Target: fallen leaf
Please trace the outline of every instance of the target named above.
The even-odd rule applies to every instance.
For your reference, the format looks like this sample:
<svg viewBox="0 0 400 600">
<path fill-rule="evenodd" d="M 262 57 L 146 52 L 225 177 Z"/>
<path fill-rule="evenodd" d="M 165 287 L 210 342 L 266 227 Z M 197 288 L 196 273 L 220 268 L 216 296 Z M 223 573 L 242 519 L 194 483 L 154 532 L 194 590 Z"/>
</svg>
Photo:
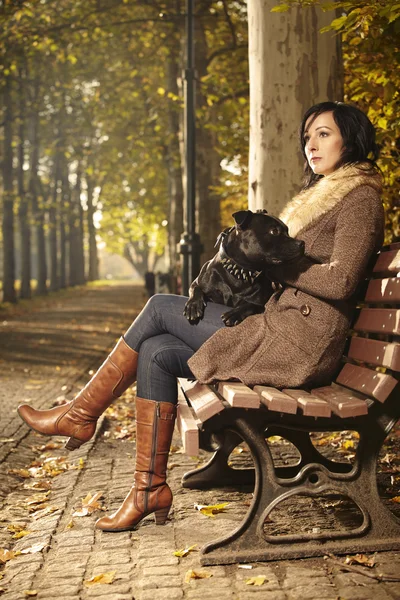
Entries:
<svg viewBox="0 0 400 600">
<path fill-rule="evenodd" d="M 66 525 L 66 529 L 70 529 L 74 527 L 75 525 L 74 521 L 72 520 Z"/>
<path fill-rule="evenodd" d="M 376 560 L 375 562 L 375 557 L 369 557 L 364 554 L 357 554 L 353 556 L 347 556 L 345 560 L 345 563 L 350 565 L 353 564 L 360 564 L 371 568 L 375 566 Z"/>
<path fill-rule="evenodd" d="M 246 579 L 245 583 L 247 584 L 245 585 L 260 586 L 262 585 L 266 582 L 264 581 L 268 581 L 267 577 L 263 575 L 260 575 Z"/>
<path fill-rule="evenodd" d="M 61 508 L 59 507 L 49 506 L 45 507 L 44 505 L 41 507 L 32 514 L 32 517 L 36 520 L 37 520 L 55 512 L 61 510 Z"/>
<path fill-rule="evenodd" d="M 21 550 L 21 554 L 32 554 L 40 552 L 45 548 L 47 544 L 45 543 L 37 543 L 30 547 L 25 549 Z"/>
<path fill-rule="evenodd" d="M 23 478 L 30 478 L 31 476 L 29 470 L 25 469 L 9 469 L 7 472 L 7 473 L 12 475 L 16 475 Z"/>
<path fill-rule="evenodd" d="M 117 571 L 112 571 L 110 572 L 102 573 L 102 574 L 95 576 L 88 580 L 84 580 L 84 585 L 88 587 L 98 584 L 111 584 L 114 580 L 116 572 Z"/>
<path fill-rule="evenodd" d="M 24 593 L 24 595 L 28 597 L 32 597 L 37 596 L 38 592 L 37 590 L 25 590 Z"/>
<path fill-rule="evenodd" d="M 203 514 L 209 517 L 215 517 L 215 514 L 217 514 L 224 511 L 226 507 L 230 503 L 226 502 L 224 503 L 212 505 L 200 505 L 196 504 L 193 506 Z"/>
<path fill-rule="evenodd" d="M 21 539 L 21 538 L 26 536 L 30 534 L 31 532 L 27 530 L 22 530 L 16 533 L 11 537 L 14 539 Z"/>
<path fill-rule="evenodd" d="M 14 559 L 17 554 L 13 551 L 2 548 L 0 548 L 0 564 L 4 564 L 8 561 Z"/>
<path fill-rule="evenodd" d="M 32 489 L 47 490 L 51 489 L 51 483 L 48 481 L 36 481 L 38 482 L 26 483 L 23 485 L 24 489 Z"/>
<path fill-rule="evenodd" d="M 238 568 L 245 569 L 253 569 L 253 566 L 252 565 L 244 564 L 238 564 Z"/>
<path fill-rule="evenodd" d="M 195 571 L 191 569 L 186 572 L 184 581 L 186 582 L 184 583 L 189 583 L 191 579 L 200 579 L 209 578 L 213 576 L 212 573 L 205 571 Z"/>
<path fill-rule="evenodd" d="M 10 443 L 15 441 L 15 439 L 13 438 L 0 438 L 0 443 Z"/>
<path fill-rule="evenodd" d="M 391 497 L 391 501 L 396 503 L 400 503 L 400 496 L 396 496 L 392 498 Z"/>
<path fill-rule="evenodd" d="M 184 549 L 178 550 L 173 553 L 174 555 L 175 556 L 180 557 L 184 557 L 188 555 L 197 545 L 198 544 L 195 544 L 191 546 Z"/>
<path fill-rule="evenodd" d="M 86 516 L 92 513 L 96 510 L 102 509 L 102 505 L 98 501 L 99 498 L 103 496 L 103 492 L 97 492 L 93 495 L 89 492 L 86 497 L 82 499 L 81 504 L 82 502 L 82 508 L 79 510 L 74 512 L 72 516 L 75 517 L 81 517 Z"/>
</svg>

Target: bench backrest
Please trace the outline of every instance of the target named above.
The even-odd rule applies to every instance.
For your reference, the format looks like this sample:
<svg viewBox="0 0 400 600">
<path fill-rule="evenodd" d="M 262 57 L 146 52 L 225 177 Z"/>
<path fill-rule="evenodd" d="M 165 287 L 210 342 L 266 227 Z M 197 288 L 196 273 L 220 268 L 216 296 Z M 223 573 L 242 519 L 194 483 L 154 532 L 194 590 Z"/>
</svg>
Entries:
<svg viewBox="0 0 400 600">
<path fill-rule="evenodd" d="M 336 383 L 356 392 L 384 403 L 398 383 L 400 368 L 400 242 L 382 249 L 378 256 L 373 269 L 364 298 L 360 300 L 360 308 L 352 328 L 350 343 L 345 364 L 337 378 Z"/>
</svg>

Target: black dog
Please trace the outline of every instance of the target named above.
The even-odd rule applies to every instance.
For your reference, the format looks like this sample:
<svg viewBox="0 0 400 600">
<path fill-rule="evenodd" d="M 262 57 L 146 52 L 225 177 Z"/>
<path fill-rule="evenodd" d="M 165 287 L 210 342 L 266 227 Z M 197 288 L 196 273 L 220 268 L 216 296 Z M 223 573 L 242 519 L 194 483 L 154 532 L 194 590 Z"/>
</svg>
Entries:
<svg viewBox="0 0 400 600">
<path fill-rule="evenodd" d="M 218 237 L 216 244 L 220 251 L 209 261 L 203 265 L 199 275 L 192 283 L 189 290 L 189 299 L 185 305 L 184 314 L 191 324 L 199 322 L 203 317 L 207 300 L 233 307 L 222 315 L 223 322 L 228 326 L 236 325 L 251 315 L 263 312 L 265 304 L 274 290 L 272 281 L 267 276 L 268 267 L 299 258 L 304 254 L 304 242 L 291 238 L 288 234 L 288 228 L 283 222 L 262 210 L 255 213 L 249 210 L 234 213 L 235 226 L 225 229 Z"/>
</svg>

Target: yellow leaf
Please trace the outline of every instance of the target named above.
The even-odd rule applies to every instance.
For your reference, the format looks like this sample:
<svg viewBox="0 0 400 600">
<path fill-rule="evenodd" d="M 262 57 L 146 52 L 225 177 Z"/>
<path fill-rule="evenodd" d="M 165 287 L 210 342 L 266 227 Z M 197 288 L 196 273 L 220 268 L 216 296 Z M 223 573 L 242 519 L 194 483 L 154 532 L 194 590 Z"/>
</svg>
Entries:
<svg viewBox="0 0 400 600">
<path fill-rule="evenodd" d="M 206 571 L 195 571 L 191 569 L 186 572 L 185 577 L 185 583 L 189 583 L 191 579 L 201 579 L 208 578 L 212 577 L 212 573 L 210 573 Z"/>
<path fill-rule="evenodd" d="M 396 503 L 400 503 L 400 496 L 396 496 L 392 498 L 391 497 L 391 501 Z"/>
<path fill-rule="evenodd" d="M 23 478 L 30 478 L 31 476 L 30 472 L 26 469 L 9 469 L 7 472 L 7 473 L 12 475 L 16 475 Z"/>
<path fill-rule="evenodd" d="M 198 505 L 196 504 L 193 506 L 203 514 L 209 517 L 215 517 L 215 513 L 223 512 L 228 504 L 230 503 L 226 502 L 224 503 L 212 505 Z"/>
<path fill-rule="evenodd" d="M 15 552 L 2 548 L 0 548 L 0 564 L 3 564 L 12 559 L 15 558 L 16 554 Z"/>
<path fill-rule="evenodd" d="M 27 530 L 22 530 L 16 533 L 11 537 L 14 539 L 19 539 L 26 536 L 30 534 L 31 532 Z"/>
<path fill-rule="evenodd" d="M 84 585 L 88 587 L 98 584 L 111 584 L 113 581 L 115 577 L 116 571 L 112 571 L 110 572 L 102 573 L 102 574 L 95 576 L 88 580 L 84 581 Z"/>
<path fill-rule="evenodd" d="M 165 89 L 161 87 L 160 86 L 157 90 L 157 93 L 162 96 L 166 95 L 165 94 Z"/>
<path fill-rule="evenodd" d="M 182 557 L 187 556 L 197 545 L 196 543 L 195 545 L 193 545 L 184 549 L 178 550 L 173 553 L 175 555 L 173 556 Z"/>
<path fill-rule="evenodd" d="M 74 512 L 72 516 L 81 517 L 86 516 L 97 510 L 102 508 L 102 505 L 96 500 L 103 496 L 103 492 L 97 492 L 93 495 L 89 492 L 86 497 L 82 499 L 82 508 L 79 510 Z"/>
<path fill-rule="evenodd" d="M 267 577 L 263 575 L 259 575 L 248 579 L 244 582 L 248 585 L 256 586 L 260 586 L 264 584 L 266 580 L 267 581 L 268 581 Z"/>
<path fill-rule="evenodd" d="M 75 525 L 74 521 L 72 520 L 67 524 L 66 528 L 69 529 L 73 528 Z"/>
<path fill-rule="evenodd" d="M 24 593 L 24 595 L 28 597 L 32 597 L 37 596 L 38 592 L 37 590 L 25 590 Z"/>
</svg>

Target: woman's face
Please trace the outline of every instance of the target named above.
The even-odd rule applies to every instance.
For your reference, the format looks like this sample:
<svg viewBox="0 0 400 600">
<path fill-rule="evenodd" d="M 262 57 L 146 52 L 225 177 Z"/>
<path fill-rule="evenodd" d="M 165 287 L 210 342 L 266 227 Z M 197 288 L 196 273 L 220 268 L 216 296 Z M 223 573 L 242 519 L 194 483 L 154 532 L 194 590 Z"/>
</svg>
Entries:
<svg viewBox="0 0 400 600">
<path fill-rule="evenodd" d="M 308 163 L 315 174 L 325 176 L 330 174 L 336 169 L 336 165 L 340 160 L 343 148 L 343 140 L 339 128 L 335 122 L 332 112 L 326 112 L 319 115 L 314 119 L 314 115 L 310 116 L 306 123 L 304 132 L 305 152 Z"/>
</svg>

